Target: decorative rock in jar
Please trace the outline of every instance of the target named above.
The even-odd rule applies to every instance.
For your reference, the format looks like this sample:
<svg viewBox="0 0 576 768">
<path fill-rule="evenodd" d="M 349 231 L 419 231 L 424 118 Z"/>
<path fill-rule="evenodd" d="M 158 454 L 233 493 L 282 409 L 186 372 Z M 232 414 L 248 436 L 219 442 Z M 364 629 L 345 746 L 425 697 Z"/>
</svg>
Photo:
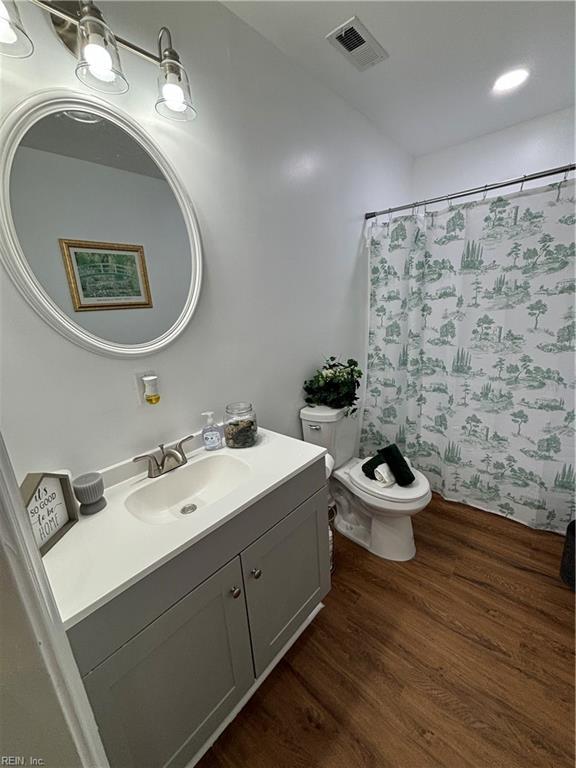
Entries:
<svg viewBox="0 0 576 768">
<path fill-rule="evenodd" d="M 236 402 L 226 405 L 225 411 L 224 430 L 226 446 L 230 448 L 244 448 L 253 446 L 256 442 L 257 434 L 257 423 L 256 414 L 251 403 L 243 402 Z"/>
</svg>

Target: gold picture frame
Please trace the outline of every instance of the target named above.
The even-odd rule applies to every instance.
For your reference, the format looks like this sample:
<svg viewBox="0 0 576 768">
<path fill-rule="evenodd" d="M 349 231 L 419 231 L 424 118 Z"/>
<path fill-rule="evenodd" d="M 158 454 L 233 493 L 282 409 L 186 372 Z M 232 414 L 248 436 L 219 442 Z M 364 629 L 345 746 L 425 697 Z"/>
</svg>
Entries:
<svg viewBox="0 0 576 768">
<path fill-rule="evenodd" d="M 74 310 L 78 312 L 87 311 L 152 308 L 153 306 L 143 245 L 64 239 L 59 240 Z"/>
</svg>

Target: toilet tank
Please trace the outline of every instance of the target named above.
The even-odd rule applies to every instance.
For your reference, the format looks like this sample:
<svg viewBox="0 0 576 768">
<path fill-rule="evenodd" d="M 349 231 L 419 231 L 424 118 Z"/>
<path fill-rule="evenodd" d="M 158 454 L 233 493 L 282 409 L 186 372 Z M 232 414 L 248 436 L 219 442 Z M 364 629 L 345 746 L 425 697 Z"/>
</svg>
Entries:
<svg viewBox="0 0 576 768">
<path fill-rule="evenodd" d="M 300 412 L 304 440 L 326 448 L 328 452 L 334 459 L 336 468 L 348 461 L 354 454 L 358 421 L 354 417 L 346 416 L 346 409 L 334 409 L 327 406 L 305 406 Z"/>
</svg>

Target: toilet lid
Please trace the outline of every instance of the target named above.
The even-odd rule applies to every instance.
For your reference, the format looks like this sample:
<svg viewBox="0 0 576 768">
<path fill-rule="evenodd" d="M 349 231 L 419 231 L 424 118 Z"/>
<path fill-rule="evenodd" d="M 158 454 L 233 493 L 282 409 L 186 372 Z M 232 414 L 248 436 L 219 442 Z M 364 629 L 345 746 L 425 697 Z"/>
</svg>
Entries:
<svg viewBox="0 0 576 768">
<path fill-rule="evenodd" d="M 387 487 L 382 487 L 377 481 L 369 479 L 362 471 L 362 466 L 364 460 L 357 462 L 349 471 L 349 476 L 351 483 L 361 490 L 379 499 L 393 501 L 397 503 L 412 503 L 426 496 L 430 490 L 429 480 L 423 474 L 414 468 L 412 468 L 415 479 L 411 485 L 407 486 L 400 486 L 397 484 Z"/>
</svg>

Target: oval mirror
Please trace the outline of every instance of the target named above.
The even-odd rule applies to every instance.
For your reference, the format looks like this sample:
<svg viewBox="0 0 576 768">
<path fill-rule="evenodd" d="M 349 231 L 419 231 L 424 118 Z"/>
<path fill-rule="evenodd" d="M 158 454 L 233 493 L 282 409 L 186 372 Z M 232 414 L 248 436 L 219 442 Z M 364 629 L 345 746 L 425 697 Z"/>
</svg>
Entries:
<svg viewBox="0 0 576 768">
<path fill-rule="evenodd" d="M 2 257 L 12 277 L 31 304 L 50 324 L 76 343 L 103 354 L 135 356 L 153 353 L 175 339 L 190 320 L 198 299 L 201 277 L 200 237 L 193 209 L 173 170 L 149 138 L 130 119 L 112 111 L 108 105 L 81 97 L 67 98 L 60 97 L 28 103 L 3 130 L 6 174 L 2 207 Z"/>
</svg>

